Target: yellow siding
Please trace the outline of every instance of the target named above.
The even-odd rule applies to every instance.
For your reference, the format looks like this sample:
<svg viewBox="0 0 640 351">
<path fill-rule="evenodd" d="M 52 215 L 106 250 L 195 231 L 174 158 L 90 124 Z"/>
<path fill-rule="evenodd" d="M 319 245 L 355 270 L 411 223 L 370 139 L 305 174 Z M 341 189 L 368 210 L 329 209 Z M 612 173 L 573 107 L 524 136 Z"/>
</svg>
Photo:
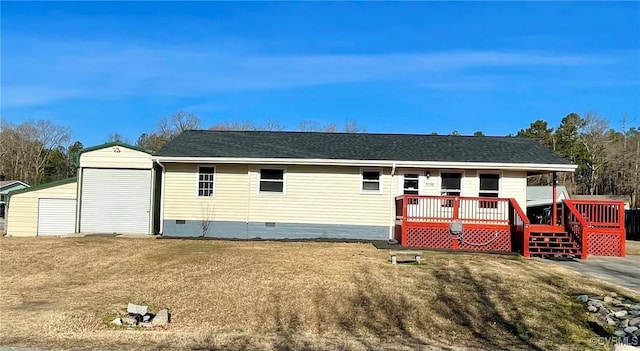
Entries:
<svg viewBox="0 0 640 351">
<path fill-rule="evenodd" d="M 211 198 L 197 197 L 197 164 L 166 164 L 164 191 L 164 219 L 172 219 L 199 220 L 206 216 L 207 208 L 212 212 L 214 221 L 259 221 L 301 223 L 381 225 L 389 225 L 391 206 L 396 190 L 396 185 L 390 193 L 391 178 L 389 169 L 385 170 L 382 179 L 384 192 L 377 194 L 361 193 L 360 167 L 286 166 L 286 194 L 272 194 L 258 193 L 259 165 L 216 165 L 215 196 Z"/>
<path fill-rule="evenodd" d="M 164 218 L 171 219 L 199 220 L 210 216 L 211 220 L 224 221 L 247 221 L 248 193 L 248 165 L 216 165 L 214 197 L 197 197 L 198 171 L 198 165 L 192 164 L 165 164 L 164 193 Z"/>
<path fill-rule="evenodd" d="M 114 146 L 82 153 L 80 157 L 80 167 L 99 168 L 118 168 L 141 169 L 148 169 L 152 168 L 152 164 L 151 155 L 140 151 L 131 149 L 121 146 Z M 115 152 L 116 148 L 120 152 Z"/>
<path fill-rule="evenodd" d="M 9 204 L 7 216 L 7 235 L 19 237 L 26 236 L 37 236 L 38 210 L 38 203 L 40 198 L 76 199 L 77 183 L 73 182 L 57 186 L 12 195 Z"/>
<path fill-rule="evenodd" d="M 381 193 L 365 193 L 361 191 L 361 176 L 359 167 L 317 166 L 286 166 L 286 194 L 270 194 L 258 193 L 259 166 L 251 166 L 250 197 L 250 220 L 259 222 L 266 221 L 302 223 L 363 225 L 389 225 L 393 201 L 393 197 L 396 193 L 395 185 L 397 181 L 391 181 L 390 169 L 383 170 Z M 394 183 L 393 192 L 389 186 Z"/>
<path fill-rule="evenodd" d="M 479 197 L 479 178 L 478 171 L 474 170 L 467 170 L 463 172 L 462 185 L 462 196 L 475 197 Z"/>
<path fill-rule="evenodd" d="M 258 193 L 260 165 L 216 165 L 215 197 L 197 197 L 197 164 L 166 164 L 164 188 L 164 219 L 200 220 L 205 217 L 218 221 L 236 221 L 367 225 L 389 225 L 394 198 L 401 190 L 400 176 L 391 177 L 389 168 L 383 169 L 382 184 L 383 192 L 374 194 L 361 192 L 361 167 L 331 166 L 282 166 L 285 170 L 285 194 Z M 503 171 L 501 180 L 500 197 L 515 197 L 521 205 L 526 202 L 526 182 L 525 171 Z M 483 171 L 463 170 L 462 196 L 477 197 L 479 192 L 478 174 Z M 429 170 L 431 177 L 421 176 L 423 195 L 440 195 L 440 170 Z"/>
<path fill-rule="evenodd" d="M 526 192 L 527 180 L 525 171 L 504 171 L 502 176 L 501 193 L 501 197 L 511 198 L 515 198 L 522 209 L 526 212 Z"/>
</svg>

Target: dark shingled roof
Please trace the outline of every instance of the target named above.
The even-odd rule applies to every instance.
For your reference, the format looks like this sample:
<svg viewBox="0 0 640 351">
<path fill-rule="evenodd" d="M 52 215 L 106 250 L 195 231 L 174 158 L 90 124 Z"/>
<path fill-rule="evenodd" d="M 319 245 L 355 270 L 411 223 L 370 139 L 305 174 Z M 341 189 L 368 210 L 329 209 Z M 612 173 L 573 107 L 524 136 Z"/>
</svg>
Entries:
<svg viewBox="0 0 640 351">
<path fill-rule="evenodd" d="M 571 163 L 531 139 L 516 137 L 483 137 L 400 134 L 294 132 L 246 131 L 223 131 L 191 130 L 182 133 L 162 148 L 156 155 L 174 157 L 268 158 L 333 159 L 362 160 L 420 161 L 467 162 L 561 164 Z"/>
</svg>

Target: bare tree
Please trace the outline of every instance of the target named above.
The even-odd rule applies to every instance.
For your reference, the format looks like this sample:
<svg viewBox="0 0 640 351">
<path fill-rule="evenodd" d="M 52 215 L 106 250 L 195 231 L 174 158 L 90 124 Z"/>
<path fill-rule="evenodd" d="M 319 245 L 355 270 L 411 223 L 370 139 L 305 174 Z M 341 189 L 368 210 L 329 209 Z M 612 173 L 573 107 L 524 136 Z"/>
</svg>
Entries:
<svg viewBox="0 0 640 351">
<path fill-rule="evenodd" d="M 260 129 L 254 122 L 246 121 L 221 121 L 214 125 L 209 128 L 210 130 L 225 131 L 255 131 Z"/>
<path fill-rule="evenodd" d="M 163 118 L 159 121 L 155 130 L 151 133 L 143 133 L 138 139 L 136 143 L 139 146 L 154 151 L 160 150 L 166 143 L 174 138 L 182 132 L 187 130 L 198 129 L 201 127 L 201 119 L 191 112 L 180 111 L 168 117 Z"/>
<path fill-rule="evenodd" d="M 8 177 L 21 180 L 30 184 L 36 184 L 44 180 L 44 170 L 50 160 L 53 150 L 66 147 L 71 136 L 69 128 L 56 125 L 48 120 L 40 120 L 34 121 L 30 120 L 16 126 L 3 122 L 0 137 L 0 149 L 3 156 L 0 160 L 2 172 Z"/>
<path fill-rule="evenodd" d="M 598 186 L 600 182 L 601 173 L 602 169 L 609 161 L 607 153 L 607 148 L 614 141 L 610 138 L 609 129 L 609 122 L 603 118 L 592 112 L 585 114 L 583 122 L 579 127 L 580 139 L 586 151 L 584 163 L 587 169 L 587 176 L 588 184 L 587 189 L 589 194 L 598 194 Z"/>
<path fill-rule="evenodd" d="M 187 130 L 198 129 L 200 128 L 201 122 L 200 118 L 191 112 L 180 111 L 168 117 L 166 117 L 160 120 L 157 130 L 160 135 L 166 137 L 167 139 L 171 139 L 180 133 Z"/>
<path fill-rule="evenodd" d="M 129 139 L 118 133 L 111 133 L 108 135 L 107 142 L 117 142 L 121 143 L 130 144 L 130 143 Z"/>
</svg>

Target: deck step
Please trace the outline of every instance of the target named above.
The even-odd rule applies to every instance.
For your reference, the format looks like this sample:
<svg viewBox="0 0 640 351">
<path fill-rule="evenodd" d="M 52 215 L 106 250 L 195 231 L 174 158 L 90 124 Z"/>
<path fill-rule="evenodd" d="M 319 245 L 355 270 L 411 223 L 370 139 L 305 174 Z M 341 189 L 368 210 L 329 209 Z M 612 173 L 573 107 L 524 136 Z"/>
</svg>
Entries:
<svg viewBox="0 0 640 351">
<path fill-rule="evenodd" d="M 581 254 L 581 250 L 571 234 L 564 232 L 531 232 L 529 238 L 529 253 L 531 257 L 556 258 L 580 258 Z"/>
</svg>

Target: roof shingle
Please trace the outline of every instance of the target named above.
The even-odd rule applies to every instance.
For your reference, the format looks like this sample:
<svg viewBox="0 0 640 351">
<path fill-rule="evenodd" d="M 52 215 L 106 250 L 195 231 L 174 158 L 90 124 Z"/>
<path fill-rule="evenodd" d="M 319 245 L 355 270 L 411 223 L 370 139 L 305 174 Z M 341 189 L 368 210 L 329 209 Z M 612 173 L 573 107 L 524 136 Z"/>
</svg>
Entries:
<svg viewBox="0 0 640 351">
<path fill-rule="evenodd" d="M 477 162 L 543 164 L 570 164 L 568 161 L 531 139 L 516 137 L 479 137 L 405 134 L 345 133 L 248 131 L 225 131 L 191 130 L 182 133 L 162 148 L 156 155 L 167 157 L 205 157 L 244 158 L 282 158 L 352 160 L 426 161 L 443 162 Z"/>
</svg>

